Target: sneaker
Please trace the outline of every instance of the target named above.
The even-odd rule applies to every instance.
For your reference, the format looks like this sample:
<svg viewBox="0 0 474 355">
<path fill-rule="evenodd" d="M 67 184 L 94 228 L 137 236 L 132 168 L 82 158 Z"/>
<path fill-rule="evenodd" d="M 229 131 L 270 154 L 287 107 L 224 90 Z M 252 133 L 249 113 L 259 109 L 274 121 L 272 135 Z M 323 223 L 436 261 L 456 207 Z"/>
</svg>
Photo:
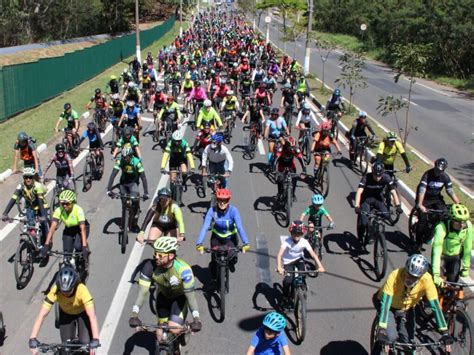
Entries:
<svg viewBox="0 0 474 355">
<path fill-rule="evenodd" d="M 131 232 L 133 233 L 137 233 L 140 232 L 140 227 L 136 224 L 134 224 L 131 228 Z"/>
<path fill-rule="evenodd" d="M 229 269 L 231 273 L 234 273 L 235 271 L 235 265 L 234 263 L 230 263 L 229 265 Z"/>
</svg>

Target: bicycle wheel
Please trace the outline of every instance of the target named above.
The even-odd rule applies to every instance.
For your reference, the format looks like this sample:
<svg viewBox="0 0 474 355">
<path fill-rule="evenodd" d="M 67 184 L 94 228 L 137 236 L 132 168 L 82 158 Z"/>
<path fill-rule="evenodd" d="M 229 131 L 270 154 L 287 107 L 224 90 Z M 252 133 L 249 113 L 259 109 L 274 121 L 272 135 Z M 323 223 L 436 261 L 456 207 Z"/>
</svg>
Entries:
<svg viewBox="0 0 474 355">
<path fill-rule="evenodd" d="M 387 250 L 386 241 L 384 233 L 379 231 L 375 237 L 373 254 L 374 260 L 374 269 L 376 277 L 380 280 L 385 276 L 387 265 L 388 258 L 387 254 Z"/>
<path fill-rule="evenodd" d="M 413 208 L 410 213 L 408 223 L 408 230 L 410 239 L 413 244 L 417 243 L 416 232 L 417 223 L 419 219 L 419 212 L 418 208 L 414 207 Z"/>
<path fill-rule="evenodd" d="M 255 134 L 251 133 L 250 135 L 249 142 L 248 150 L 248 154 L 251 159 L 254 159 L 255 155 L 256 146 L 257 144 L 257 140 Z"/>
<path fill-rule="evenodd" d="M 306 137 L 303 137 L 303 140 L 301 145 L 301 149 L 303 157 L 303 159 L 306 165 L 308 165 L 310 161 L 310 152 L 308 148 L 307 139 Z"/>
<path fill-rule="evenodd" d="M 296 335 L 299 342 L 303 342 L 305 338 L 306 326 L 306 301 L 303 289 L 298 289 L 296 293 L 296 298 L 294 314 L 296 323 Z"/>
<path fill-rule="evenodd" d="M 285 214 L 286 218 L 287 226 L 289 226 L 291 222 L 291 216 L 292 196 L 292 188 L 291 183 L 287 186 L 286 191 L 286 198 L 285 202 L 286 202 L 285 210 Z"/>
<path fill-rule="evenodd" d="M 92 176 L 93 170 L 92 163 L 88 158 L 85 163 L 83 173 L 83 192 L 87 192 L 90 189 L 92 181 Z"/>
<path fill-rule="evenodd" d="M 49 207 L 50 216 L 52 216 L 54 212 L 54 211 L 59 205 L 58 194 L 58 190 L 56 186 L 53 191 L 53 192 L 51 200 Z"/>
<path fill-rule="evenodd" d="M 221 321 L 223 321 L 225 317 L 225 307 L 226 287 L 226 266 L 219 266 L 219 289 L 220 303 Z"/>
<path fill-rule="evenodd" d="M 59 324 L 60 326 L 59 319 L 59 307 L 58 303 L 55 303 L 54 308 L 54 316 L 55 314 L 54 324 L 56 329 L 59 329 Z"/>
<path fill-rule="evenodd" d="M 182 204 L 183 186 L 182 184 L 175 184 L 175 197 L 174 199 L 179 206 L 183 205 Z"/>
<path fill-rule="evenodd" d="M 456 313 L 451 316 L 449 321 L 448 328 L 449 334 L 453 337 L 455 341 L 452 346 L 451 353 L 454 354 L 464 354 L 469 355 L 473 354 L 473 336 L 472 323 L 470 318 L 467 312 L 463 309 L 456 309 Z"/>
<path fill-rule="evenodd" d="M 328 196 L 329 190 L 329 182 L 330 184 L 329 171 L 328 167 L 325 163 L 322 168 L 322 169 L 319 181 L 320 189 L 321 194 L 326 198 Z"/>
<path fill-rule="evenodd" d="M 34 268 L 33 264 L 34 254 L 34 248 L 29 241 L 21 240 L 16 251 L 14 262 L 14 273 L 18 288 L 21 289 L 25 288 L 31 279 L 33 275 Z"/>
<path fill-rule="evenodd" d="M 370 339 L 370 344 L 371 354 L 378 353 L 377 351 L 377 347 L 379 346 L 377 339 L 378 327 L 378 315 L 376 315 L 373 321 L 371 326 Z"/>
<path fill-rule="evenodd" d="M 129 211 L 127 207 L 123 205 L 122 210 L 121 231 L 120 239 L 121 251 L 122 254 L 125 254 L 128 241 L 128 235 L 129 215 Z"/>
<path fill-rule="evenodd" d="M 1 311 L 0 313 L 0 345 L 2 345 L 4 340 L 6 331 L 5 330 L 5 326 L 3 318 L 3 315 Z"/>
</svg>

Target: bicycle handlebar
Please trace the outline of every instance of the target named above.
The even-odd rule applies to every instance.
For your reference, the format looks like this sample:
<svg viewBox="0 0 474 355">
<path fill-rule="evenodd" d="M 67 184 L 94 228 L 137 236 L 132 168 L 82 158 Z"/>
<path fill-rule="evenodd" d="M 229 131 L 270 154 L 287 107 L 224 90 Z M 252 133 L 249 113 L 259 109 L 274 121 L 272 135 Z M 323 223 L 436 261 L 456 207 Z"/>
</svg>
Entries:
<svg viewBox="0 0 474 355">
<path fill-rule="evenodd" d="M 143 324 L 136 328 L 140 328 L 147 331 L 153 331 L 157 329 L 168 330 L 180 330 L 184 333 L 187 333 L 191 331 L 190 325 L 188 323 L 184 323 L 186 324 L 182 326 L 170 326 L 166 324 Z"/>
<path fill-rule="evenodd" d="M 443 281 L 443 284 L 448 286 L 452 286 L 461 288 L 470 287 L 474 286 L 474 284 L 469 284 L 461 282 L 454 282 L 446 281 L 447 280 Z"/>
<path fill-rule="evenodd" d="M 135 200 L 145 200 L 147 199 L 143 196 L 137 195 L 138 196 L 133 196 L 129 194 L 125 194 L 115 193 L 112 192 L 110 197 L 113 199 L 130 198 L 128 199 Z"/>
<path fill-rule="evenodd" d="M 207 253 L 212 253 L 231 252 L 235 251 L 238 252 L 242 252 L 242 246 L 235 247 L 219 246 L 215 246 L 217 247 L 209 248 L 204 248 L 204 251 Z"/>
</svg>

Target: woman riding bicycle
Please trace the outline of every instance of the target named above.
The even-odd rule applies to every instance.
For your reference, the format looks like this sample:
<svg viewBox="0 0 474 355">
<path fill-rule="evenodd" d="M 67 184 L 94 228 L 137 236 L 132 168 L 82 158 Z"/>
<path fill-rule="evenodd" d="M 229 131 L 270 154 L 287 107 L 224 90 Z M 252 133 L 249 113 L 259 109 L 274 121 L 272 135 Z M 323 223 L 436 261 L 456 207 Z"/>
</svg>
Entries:
<svg viewBox="0 0 474 355">
<path fill-rule="evenodd" d="M 269 120 L 266 121 L 266 126 L 264 134 L 264 138 L 268 139 L 268 151 L 267 157 L 269 166 L 272 167 L 274 162 L 275 156 L 275 142 L 285 133 L 289 136 L 289 130 L 284 118 L 280 116 L 278 108 L 273 108 L 271 112 Z"/>
</svg>

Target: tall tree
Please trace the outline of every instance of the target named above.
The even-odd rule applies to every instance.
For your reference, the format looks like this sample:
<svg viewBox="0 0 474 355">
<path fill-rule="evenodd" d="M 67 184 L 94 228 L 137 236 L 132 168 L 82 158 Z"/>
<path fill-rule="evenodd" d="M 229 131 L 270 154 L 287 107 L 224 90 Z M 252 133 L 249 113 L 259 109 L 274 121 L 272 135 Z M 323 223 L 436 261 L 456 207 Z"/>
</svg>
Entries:
<svg viewBox="0 0 474 355">
<path fill-rule="evenodd" d="M 336 83 L 341 84 L 343 88 L 349 88 L 349 111 L 353 110 L 352 109 L 352 100 L 357 88 L 367 88 L 366 78 L 362 75 L 362 71 L 365 65 L 365 61 L 362 53 L 353 53 L 349 52 L 342 55 L 339 60 L 341 67 L 342 67 L 340 75 L 335 81 Z"/>
</svg>

